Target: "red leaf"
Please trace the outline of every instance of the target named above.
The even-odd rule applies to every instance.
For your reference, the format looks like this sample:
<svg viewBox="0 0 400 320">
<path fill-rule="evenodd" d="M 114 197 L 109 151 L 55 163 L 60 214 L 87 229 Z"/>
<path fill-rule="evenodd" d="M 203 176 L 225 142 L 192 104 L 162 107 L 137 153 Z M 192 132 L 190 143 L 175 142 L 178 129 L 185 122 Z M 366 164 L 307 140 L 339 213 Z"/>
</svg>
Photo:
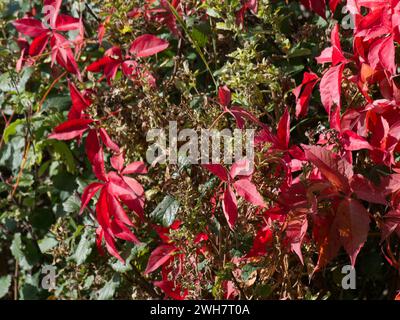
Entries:
<svg viewBox="0 0 400 320">
<path fill-rule="evenodd" d="M 315 12 L 323 18 L 326 19 L 325 11 L 326 3 L 325 5 L 325 0 L 300 0 L 301 2 L 306 8 Z"/>
<path fill-rule="evenodd" d="M 79 137 L 87 130 L 89 129 L 89 124 L 93 123 L 93 119 L 70 119 L 72 120 L 67 120 L 67 121 L 54 128 L 54 133 L 51 134 L 47 137 L 50 138 L 61 140 L 69 140 L 74 138 Z"/>
<path fill-rule="evenodd" d="M 130 182 L 130 185 L 127 184 L 131 178 L 127 177 L 123 177 L 123 178 L 114 172 L 109 172 L 108 177 L 110 182 L 109 187 L 112 191 L 111 192 L 119 198 L 128 208 L 136 213 L 139 217 L 143 217 L 144 209 L 144 191 L 142 186 L 135 180 Z M 134 188 L 135 190 L 131 189 Z"/>
<path fill-rule="evenodd" d="M 372 68 L 376 69 L 378 65 L 387 70 L 392 74 L 395 74 L 396 70 L 395 55 L 395 47 L 393 39 L 393 36 L 389 37 L 378 39 L 371 45 L 370 50 L 368 56 L 368 60 Z"/>
<path fill-rule="evenodd" d="M 98 38 L 98 42 L 100 46 L 102 43 L 105 32 L 105 25 L 106 24 L 103 23 L 99 24 L 99 26 L 97 30 Z"/>
<path fill-rule="evenodd" d="M 16 67 L 16 71 L 19 72 L 21 71 L 23 65 L 24 59 L 24 55 L 25 57 L 26 51 L 28 49 L 23 48 L 22 50 L 21 48 L 21 51 L 19 59 L 17 60 Z"/>
<path fill-rule="evenodd" d="M 103 149 L 100 144 L 97 134 L 96 130 L 90 130 L 88 135 L 86 139 L 85 148 L 87 156 L 92 166 L 92 169 L 94 173 L 99 180 L 105 181 L 107 180 L 104 163 L 104 158 Z"/>
<path fill-rule="evenodd" d="M 105 146 L 111 150 L 117 153 L 121 152 L 120 151 L 120 149 L 116 143 L 112 141 L 108 134 L 104 128 L 100 128 L 99 133 L 100 133 L 100 137 Z"/>
<path fill-rule="evenodd" d="M 340 107 L 341 105 L 341 101 L 340 97 L 341 93 L 341 87 L 342 75 L 344 67 L 344 63 L 330 68 L 323 76 L 320 83 L 320 88 L 321 100 L 324 107 L 330 117 L 332 106 L 336 105 Z"/>
<path fill-rule="evenodd" d="M 120 171 L 123 169 L 124 163 L 124 157 L 122 151 L 120 154 L 112 156 L 110 160 L 112 167 L 119 172 Z"/>
<path fill-rule="evenodd" d="M 107 56 L 105 56 L 90 64 L 86 69 L 91 72 L 101 72 L 105 65 L 116 62 L 114 61 L 116 60 L 112 58 Z M 119 65 L 119 62 L 118 63 Z"/>
<path fill-rule="evenodd" d="M 103 71 L 108 83 L 111 84 L 111 82 L 115 77 L 119 67 L 123 63 L 121 49 L 115 46 L 107 50 L 102 58 L 94 62 L 87 67 L 87 70 L 91 72 L 99 72 Z"/>
<path fill-rule="evenodd" d="M 131 210 L 139 217 L 143 219 L 144 215 L 144 199 L 143 197 L 137 198 L 139 197 L 134 197 L 131 195 L 126 194 L 120 196 L 121 201 Z"/>
<path fill-rule="evenodd" d="M 319 247 L 319 255 L 317 265 L 313 272 L 315 272 L 325 267 L 332 259 L 336 257 L 339 252 L 341 245 L 340 243 L 338 230 L 335 223 L 334 217 L 329 215 L 325 215 L 327 216 L 318 215 L 314 217 L 313 236 L 317 243 Z"/>
<path fill-rule="evenodd" d="M 115 172 L 111 171 L 108 175 L 108 178 L 111 183 L 109 188 L 113 188 L 112 193 L 120 197 L 123 195 L 132 195 L 132 190 L 131 189 L 123 179 L 120 175 Z M 133 195 L 136 196 L 134 193 Z"/>
<path fill-rule="evenodd" d="M 381 181 L 379 188 L 385 194 L 383 195 L 388 195 L 397 191 L 400 189 L 400 174 L 392 174 L 382 178 Z"/>
<path fill-rule="evenodd" d="M 140 73 L 140 67 L 141 67 L 136 61 L 132 60 L 127 60 L 123 62 L 121 66 L 123 73 L 126 77 L 131 77 L 129 78 L 136 79 L 138 76 L 139 71 Z"/>
<path fill-rule="evenodd" d="M 358 201 L 350 198 L 346 198 L 339 204 L 336 216 L 336 223 L 339 233 L 339 237 L 342 244 L 350 258 L 352 266 L 354 266 L 359 252 L 367 239 L 370 219 L 367 211 L 363 205 Z"/>
<path fill-rule="evenodd" d="M 219 87 L 218 92 L 219 102 L 222 106 L 227 107 L 230 105 L 231 101 L 231 93 L 228 87 L 226 85 L 222 87 Z"/>
<path fill-rule="evenodd" d="M 344 149 L 349 151 L 353 151 L 365 149 L 369 149 L 369 150 L 373 149 L 366 139 L 360 136 L 354 132 L 350 130 L 347 130 L 342 133 L 342 140 Z"/>
<path fill-rule="evenodd" d="M 160 267 L 169 261 L 173 254 L 177 249 L 175 246 L 166 244 L 162 244 L 152 251 L 145 271 L 144 274 L 148 274 L 153 272 Z"/>
<path fill-rule="evenodd" d="M 116 199 L 114 195 L 110 193 L 110 189 L 107 194 L 107 198 L 110 211 L 110 212 L 116 221 L 117 220 L 129 226 L 133 226 L 132 222 L 117 199 Z"/>
<path fill-rule="evenodd" d="M 130 229 L 123 224 L 117 220 L 113 220 L 111 223 L 111 231 L 115 237 L 116 237 L 123 240 L 131 242 L 135 244 L 140 244 L 140 242 L 137 238 L 130 230 Z"/>
<path fill-rule="evenodd" d="M 258 10 L 258 0 L 248 0 L 246 3 L 247 8 L 254 14 L 256 14 Z"/>
<path fill-rule="evenodd" d="M 334 14 L 336 10 L 337 5 L 342 1 L 340 0 L 329 0 L 329 6 L 332 14 Z"/>
<path fill-rule="evenodd" d="M 137 197 L 143 197 L 144 195 L 144 190 L 142 186 L 138 181 L 133 178 L 127 177 L 128 176 L 123 176 L 123 180 L 129 187 L 134 193 Z"/>
<path fill-rule="evenodd" d="M 107 192 L 106 188 L 102 188 L 99 199 L 96 205 L 96 213 L 97 219 L 103 231 L 103 235 L 105 240 L 107 250 L 110 254 L 118 259 L 124 263 L 124 261 L 119 254 L 115 244 L 115 241 L 112 234 L 110 232 L 111 225 L 107 197 Z"/>
<path fill-rule="evenodd" d="M 104 252 L 101 246 L 102 245 L 102 241 L 104 237 L 104 232 L 101 226 L 98 226 L 96 229 L 96 243 L 97 249 L 100 255 L 104 255 Z"/>
<path fill-rule="evenodd" d="M 124 259 L 120 256 L 116 247 L 115 242 L 115 241 L 110 233 L 106 230 L 104 232 L 104 236 L 107 250 L 111 255 L 115 257 L 123 263 L 125 263 Z"/>
<path fill-rule="evenodd" d="M 33 40 L 29 48 L 29 55 L 34 56 L 41 54 L 44 50 L 48 42 L 49 38 L 49 34 L 46 32 L 44 32 Z"/>
<path fill-rule="evenodd" d="M 90 106 L 90 101 L 84 98 L 77 88 L 76 87 L 71 81 L 68 81 L 69 90 L 72 103 L 72 107 L 70 111 L 69 116 L 70 119 L 75 117 L 80 118 L 82 112 Z"/>
<path fill-rule="evenodd" d="M 228 173 L 227 171 L 222 165 L 218 164 L 203 164 L 202 166 L 223 181 L 228 181 Z"/>
<path fill-rule="evenodd" d="M 264 207 L 265 207 L 265 204 L 263 198 L 259 192 L 257 190 L 256 186 L 251 182 L 247 179 L 241 179 L 234 182 L 234 187 L 238 194 L 240 196 L 246 200 L 246 201 L 251 203 L 257 206 Z"/>
<path fill-rule="evenodd" d="M 352 177 L 350 182 L 351 188 L 355 193 L 359 199 L 374 203 L 377 203 L 386 205 L 387 203 L 383 192 L 380 190 L 368 180 L 362 176 L 357 174 Z"/>
<path fill-rule="evenodd" d="M 224 214 L 228 223 L 229 227 L 233 230 L 235 224 L 238 216 L 237 203 L 236 197 L 231 187 L 228 185 L 224 193 L 222 206 Z"/>
<path fill-rule="evenodd" d="M 67 31 L 79 29 L 81 26 L 81 21 L 77 18 L 72 17 L 67 15 L 61 14 L 57 16 L 56 23 L 56 27 L 57 31 Z"/>
<path fill-rule="evenodd" d="M 344 56 L 342 51 L 339 36 L 339 24 L 335 24 L 334 28 L 332 29 L 331 36 L 331 42 L 333 50 L 332 51 L 332 65 L 336 65 L 340 63 L 345 63 L 348 61 L 347 60 Z"/>
<path fill-rule="evenodd" d="M 12 23 L 17 30 L 19 32 L 32 38 L 35 38 L 39 36 L 43 33 L 48 31 L 48 30 L 40 21 L 33 18 L 21 18 L 23 19 L 18 19 L 12 22 Z"/>
<path fill-rule="evenodd" d="M 290 135 L 290 116 L 288 111 L 286 107 L 285 110 L 280 120 L 279 121 L 277 131 L 277 136 L 280 144 L 283 149 L 287 149 L 289 145 Z"/>
<path fill-rule="evenodd" d="M 400 237 L 400 211 L 398 210 L 392 210 L 383 216 L 383 223 L 381 227 L 381 232 L 382 238 L 381 236 L 381 241 L 383 241 L 389 237 L 394 231 L 398 231 L 397 232 Z"/>
<path fill-rule="evenodd" d="M 307 215 L 302 213 L 298 214 L 296 216 L 289 221 L 286 232 L 286 236 L 291 248 L 292 252 L 295 252 L 299 258 L 302 264 L 304 264 L 303 258 L 301 250 L 301 246 L 307 231 L 308 225 Z"/>
<path fill-rule="evenodd" d="M 295 95 L 296 99 L 296 117 L 298 118 L 307 115 L 309 102 L 312 94 L 313 89 L 318 81 L 319 79 L 316 74 L 312 73 L 304 72 L 303 79 L 301 84 L 293 90 L 293 94 Z"/>
<path fill-rule="evenodd" d="M 353 170 L 351 165 L 345 160 L 340 158 L 335 154 L 330 151 L 318 146 L 303 146 L 305 151 L 305 155 L 306 159 L 314 164 L 319 170 L 326 179 L 330 181 L 333 186 L 346 194 L 348 194 L 350 190 L 348 179 L 353 176 Z"/>
<path fill-rule="evenodd" d="M 181 291 L 181 286 L 177 284 L 176 288 L 175 285 L 174 281 L 167 280 L 163 280 L 161 281 L 157 281 L 153 282 L 154 285 L 158 287 L 165 293 L 166 297 L 169 297 L 176 300 L 184 300 L 188 293 L 186 289 L 182 294 Z"/>
<path fill-rule="evenodd" d="M 129 50 L 129 52 L 133 54 L 138 58 L 143 57 L 147 57 L 153 55 L 166 49 L 170 45 L 167 41 L 150 34 L 145 34 L 140 36 L 134 40 Z"/>
<path fill-rule="evenodd" d="M 86 207 L 89 202 L 98 191 L 99 189 L 103 187 L 103 184 L 101 183 L 95 182 L 91 184 L 90 184 L 85 188 L 81 198 L 81 207 L 79 213 L 80 214 L 82 214 L 83 211 Z"/>
<path fill-rule="evenodd" d="M 333 28 L 331 32 L 331 47 L 324 49 L 320 56 L 316 58 L 318 64 L 326 63 L 330 63 L 334 66 L 340 63 L 346 63 L 348 62 L 346 58 L 344 56 L 341 47 L 339 35 L 339 24 L 336 23 Z"/>
<path fill-rule="evenodd" d="M 52 28 L 55 28 L 55 23 L 57 19 L 57 17 L 59 13 L 62 2 L 62 0 L 44 0 L 43 3 L 43 8 L 44 12 L 43 12 L 49 20 L 48 22 Z"/>
<path fill-rule="evenodd" d="M 107 192 L 106 188 L 102 188 L 99 198 L 96 204 L 96 214 L 97 220 L 100 225 L 104 231 L 107 231 L 110 226 L 110 218 L 108 209 L 107 198 Z"/>
<path fill-rule="evenodd" d="M 123 169 L 122 174 L 126 175 L 127 174 L 147 174 L 147 169 L 145 163 L 141 161 L 135 161 L 137 162 L 133 162 L 128 165 Z"/>
<path fill-rule="evenodd" d="M 50 42 L 52 49 L 52 64 L 56 58 L 58 64 L 64 68 L 69 72 L 80 76 L 79 70 L 72 51 L 70 45 L 70 41 L 65 38 L 61 35 L 57 33 L 53 33 Z"/>
<path fill-rule="evenodd" d="M 267 252 L 267 246 L 268 246 L 272 245 L 273 241 L 273 235 L 271 229 L 267 226 L 263 226 L 257 233 L 254 239 L 252 247 L 248 253 L 245 257 L 247 258 L 261 256 L 265 255 Z"/>
<path fill-rule="evenodd" d="M 318 57 L 315 58 L 318 64 L 331 63 L 332 63 L 333 47 L 327 47 L 329 48 L 325 48 Z"/>
<path fill-rule="evenodd" d="M 227 108 L 227 112 L 228 112 L 235 118 L 236 122 L 238 128 L 241 129 L 244 127 L 244 119 L 247 119 L 255 124 L 257 124 L 264 128 L 266 128 L 266 126 L 261 123 L 253 114 L 246 110 L 238 106 L 232 106 L 232 107 L 229 111 Z"/>
<path fill-rule="evenodd" d="M 250 160 L 246 158 L 241 158 L 243 159 L 238 160 L 234 163 L 233 164 L 230 170 L 230 175 L 233 180 L 236 176 L 245 176 L 247 177 L 252 175 L 254 171 L 254 166 L 251 165 Z"/>
</svg>

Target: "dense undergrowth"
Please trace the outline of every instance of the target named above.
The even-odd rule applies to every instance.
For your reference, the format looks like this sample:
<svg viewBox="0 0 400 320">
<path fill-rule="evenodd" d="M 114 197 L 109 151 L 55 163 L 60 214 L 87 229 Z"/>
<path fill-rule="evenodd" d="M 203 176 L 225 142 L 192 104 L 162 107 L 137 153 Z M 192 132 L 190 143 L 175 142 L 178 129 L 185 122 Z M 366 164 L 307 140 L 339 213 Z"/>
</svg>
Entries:
<svg viewBox="0 0 400 320">
<path fill-rule="evenodd" d="M 0 156 L 0 297 L 11 299 L 295 299 L 394 299 L 399 289 L 400 184 L 399 149 L 400 129 L 397 48 L 400 37 L 400 1 L 332 0 L 328 1 L 238 0 L 137 1 L 7 0 L 1 3 L 0 95 L 1 125 Z M 233 163 L 189 164 L 187 154 L 178 154 L 177 163 L 147 163 L 146 154 L 151 143 L 145 139 L 151 128 L 168 129 L 175 120 L 179 129 L 255 129 L 254 170 L 243 172 L 250 160 L 240 159 Z M 357 289 L 343 290 L 341 268 L 346 265 L 355 265 Z M 44 267 L 53 268 L 57 275 L 54 288 L 43 287 Z"/>
</svg>

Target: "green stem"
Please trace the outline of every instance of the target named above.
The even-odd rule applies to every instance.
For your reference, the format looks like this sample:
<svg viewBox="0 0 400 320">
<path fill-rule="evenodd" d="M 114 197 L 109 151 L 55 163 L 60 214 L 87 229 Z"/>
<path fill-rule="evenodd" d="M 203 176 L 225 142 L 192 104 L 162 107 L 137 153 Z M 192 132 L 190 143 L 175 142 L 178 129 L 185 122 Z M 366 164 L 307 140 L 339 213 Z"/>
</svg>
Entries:
<svg viewBox="0 0 400 320">
<path fill-rule="evenodd" d="M 217 83 L 210 68 L 202 51 L 198 44 L 193 38 L 190 33 L 185 23 L 176 10 L 171 4 L 169 0 L 167 2 L 171 10 L 178 22 L 181 26 L 192 43 L 195 49 L 199 55 L 206 67 L 211 77 L 217 91 L 218 87 Z"/>
</svg>

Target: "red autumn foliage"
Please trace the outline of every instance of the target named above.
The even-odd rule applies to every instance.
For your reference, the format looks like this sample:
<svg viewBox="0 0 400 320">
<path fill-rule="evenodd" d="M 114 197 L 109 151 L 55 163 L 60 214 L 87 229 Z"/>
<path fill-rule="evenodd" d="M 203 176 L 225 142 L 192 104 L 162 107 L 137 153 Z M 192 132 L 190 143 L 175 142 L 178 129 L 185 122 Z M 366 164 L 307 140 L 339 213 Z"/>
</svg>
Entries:
<svg viewBox="0 0 400 320">
<path fill-rule="evenodd" d="M 219 204 L 230 232 L 234 232 L 238 219 L 247 215 L 239 210 L 239 201 L 245 200 L 245 208 L 256 208 L 260 219 L 251 249 L 242 259 L 254 259 L 270 254 L 274 236 L 279 234 L 283 248 L 295 253 L 303 264 L 303 245 L 312 240 L 320 253 L 314 272 L 321 270 L 336 257 L 343 246 L 353 266 L 367 239 L 372 222 L 379 226 L 383 241 L 389 241 L 392 236 L 400 237 L 399 164 L 395 155 L 400 149 L 399 89 L 395 80 L 398 75 L 394 49 L 400 41 L 400 0 L 376 1 L 348 0 L 347 5 L 354 18 L 353 47 L 351 52 L 342 51 L 340 25 L 334 24 L 330 38 L 331 46 L 323 50 L 316 60 L 327 68 L 319 75 L 311 71 L 304 73 L 302 83 L 294 89 L 296 118 L 306 117 L 313 91 L 318 83 L 322 106 L 329 120 L 329 133 L 320 136 L 316 145 L 297 145 L 291 141 L 291 126 L 290 107 L 283 109 L 275 131 L 243 107 L 232 104 L 232 93 L 226 85 L 218 88 L 218 100 L 223 109 L 222 114 L 233 116 L 240 130 L 248 123 L 258 128 L 255 140 L 256 149 L 264 159 L 274 159 L 276 166 L 268 173 L 275 177 L 284 176 L 272 191 L 274 195 L 266 201 L 266 195 L 255 178 L 258 169 L 245 158 L 235 161 L 228 170 L 226 164 L 206 164 L 201 167 L 219 179 L 219 184 L 213 191 L 213 202 Z M 91 104 L 90 91 L 80 92 L 72 80 L 69 85 L 72 104 L 66 121 L 55 127 L 49 139 L 84 141 L 86 154 L 96 180 L 86 187 L 81 198 L 81 214 L 98 194 L 95 210 L 97 223 L 97 244 L 100 251 L 104 240 L 108 253 L 124 262 L 117 247 L 117 239 L 136 243 L 141 243 L 131 229 L 138 230 L 147 218 L 145 214 L 145 192 L 141 183 L 130 175 L 143 175 L 148 173 L 145 164 L 139 161 L 125 165 L 124 152 L 113 140 L 102 126 L 103 118 L 92 117 L 87 111 Z M 80 78 L 80 72 L 72 48 L 74 42 L 65 38 L 61 32 L 78 29 L 83 31 L 82 20 L 59 13 L 61 0 L 43 2 L 56 8 L 51 14 L 48 26 L 31 17 L 15 20 L 14 25 L 18 32 L 33 39 L 28 48 L 26 43 L 22 44 L 21 57 L 27 59 L 27 52 L 32 60 L 42 54 L 50 42 L 51 66 L 56 62 L 69 73 Z M 151 224 L 161 241 L 151 253 L 144 274 L 148 275 L 161 269 L 162 280 L 154 282 L 169 298 L 184 299 L 189 291 L 175 280 L 181 275 L 183 263 L 195 264 L 196 256 L 209 254 L 207 228 L 198 232 L 194 243 L 200 247 L 190 258 L 182 243 L 175 243 L 169 232 L 178 230 L 186 221 L 175 222 L 167 229 Z M 155 87 L 155 80 L 139 59 L 152 56 L 167 49 L 170 43 L 154 35 L 144 34 L 134 39 L 127 50 L 114 46 L 107 50 L 102 58 L 85 67 L 88 72 L 102 72 L 110 87 L 119 69 L 132 81 L 145 80 Z M 181 35 L 175 16 L 166 2 L 160 0 L 160 7 L 154 8 L 154 1 L 148 1 L 146 6 L 130 12 L 129 17 L 138 19 L 140 15 L 166 25 L 174 35 Z M 384 169 L 377 181 L 371 181 L 356 165 L 354 159 L 361 154 Z M 304 6 L 326 19 L 327 2 L 318 0 L 300 0 Z M 257 13 L 258 1 L 244 1 L 236 16 L 238 24 L 243 25 L 246 12 Z M 363 102 L 355 106 L 343 101 L 345 85 L 352 86 L 363 98 Z M 371 205 L 382 205 L 384 214 L 378 218 L 368 211 Z M 236 296 L 235 285 L 229 281 L 225 285 L 227 298 Z M 179 0 L 171 3 L 179 14 L 189 9 L 182 7 Z M 329 9 L 333 14 L 341 1 L 329 0 Z M 104 35 L 104 25 L 100 30 L 99 43 Z M 379 100 L 372 91 L 375 86 L 379 92 Z M 212 215 L 220 214 L 215 205 Z M 388 257 L 394 266 L 400 263 Z M 110 161 L 106 161 L 105 152 L 108 152 Z M 234 265 L 239 259 L 230 258 Z"/>
</svg>

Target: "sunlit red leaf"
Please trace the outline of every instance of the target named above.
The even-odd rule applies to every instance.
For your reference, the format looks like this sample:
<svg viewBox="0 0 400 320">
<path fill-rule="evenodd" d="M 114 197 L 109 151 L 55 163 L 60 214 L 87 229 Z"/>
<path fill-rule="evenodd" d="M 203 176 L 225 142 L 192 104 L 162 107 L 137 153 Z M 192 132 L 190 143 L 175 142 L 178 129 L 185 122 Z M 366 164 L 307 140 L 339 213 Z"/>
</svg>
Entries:
<svg viewBox="0 0 400 320">
<path fill-rule="evenodd" d="M 234 227 L 238 216 L 237 202 L 236 197 L 234 193 L 232 188 L 228 185 L 223 195 L 223 199 L 222 206 L 224 214 L 230 228 L 233 230 Z"/>
<path fill-rule="evenodd" d="M 344 64 L 339 64 L 339 65 L 329 68 L 327 72 L 323 76 L 320 83 L 320 89 L 321 99 L 322 103 L 325 109 L 329 116 L 331 113 L 331 109 L 334 105 L 341 106 L 341 86 L 342 76 L 344 68 Z"/>
<path fill-rule="evenodd" d="M 161 281 L 156 281 L 152 283 L 157 287 L 158 287 L 165 293 L 166 297 L 169 297 L 175 300 L 184 300 L 188 293 L 186 289 L 182 294 L 181 286 L 174 283 L 174 281 L 167 280 L 163 280 Z"/>
<path fill-rule="evenodd" d="M 35 38 L 43 34 L 43 33 L 48 31 L 48 30 L 40 21 L 33 18 L 24 18 L 13 21 L 14 26 L 17 30 L 19 32 L 30 37 Z"/>
<path fill-rule="evenodd" d="M 167 41 L 150 34 L 144 34 L 135 39 L 131 45 L 129 52 L 133 54 L 138 58 L 151 56 L 166 49 L 170 45 Z"/>
<path fill-rule="evenodd" d="M 91 184 L 90 184 L 85 188 L 81 198 L 81 207 L 79 213 L 80 214 L 81 214 L 88 204 L 89 202 L 94 196 L 103 186 L 103 184 L 101 183 L 95 182 Z"/>
<path fill-rule="evenodd" d="M 370 219 L 367 211 L 363 205 L 358 201 L 350 198 L 346 198 L 339 204 L 336 217 L 336 224 L 338 229 L 340 241 L 348 254 L 352 265 L 354 266 L 359 252 L 367 239 L 369 228 Z"/>
<path fill-rule="evenodd" d="M 67 121 L 54 128 L 53 133 L 48 136 L 50 138 L 60 140 L 68 140 L 76 138 L 82 136 L 82 135 L 85 131 L 89 129 L 89 124 L 93 123 L 93 119 L 70 119 L 72 120 L 67 120 Z"/>
<path fill-rule="evenodd" d="M 348 179 L 352 177 L 353 173 L 352 166 L 346 160 L 338 158 L 338 156 L 332 152 L 321 147 L 317 146 L 303 146 L 305 150 L 305 155 L 308 161 L 312 162 L 329 181 L 339 190 L 347 194 L 350 190 L 349 182 Z"/>
<path fill-rule="evenodd" d="M 166 263 L 170 260 L 173 254 L 177 249 L 175 246 L 166 244 L 162 244 L 152 251 L 146 269 L 144 273 L 148 274 L 153 272 Z"/>
<path fill-rule="evenodd" d="M 235 181 L 233 185 L 238 195 L 245 199 L 246 201 L 251 203 L 257 206 L 264 207 L 265 207 L 265 204 L 263 198 L 259 192 L 257 190 L 256 186 L 251 182 L 247 179 L 240 179 L 236 181 Z"/>
<path fill-rule="evenodd" d="M 218 164 L 203 164 L 204 169 L 205 168 L 213 174 L 223 181 L 228 181 L 228 173 L 227 171 L 222 165 Z"/>
</svg>

